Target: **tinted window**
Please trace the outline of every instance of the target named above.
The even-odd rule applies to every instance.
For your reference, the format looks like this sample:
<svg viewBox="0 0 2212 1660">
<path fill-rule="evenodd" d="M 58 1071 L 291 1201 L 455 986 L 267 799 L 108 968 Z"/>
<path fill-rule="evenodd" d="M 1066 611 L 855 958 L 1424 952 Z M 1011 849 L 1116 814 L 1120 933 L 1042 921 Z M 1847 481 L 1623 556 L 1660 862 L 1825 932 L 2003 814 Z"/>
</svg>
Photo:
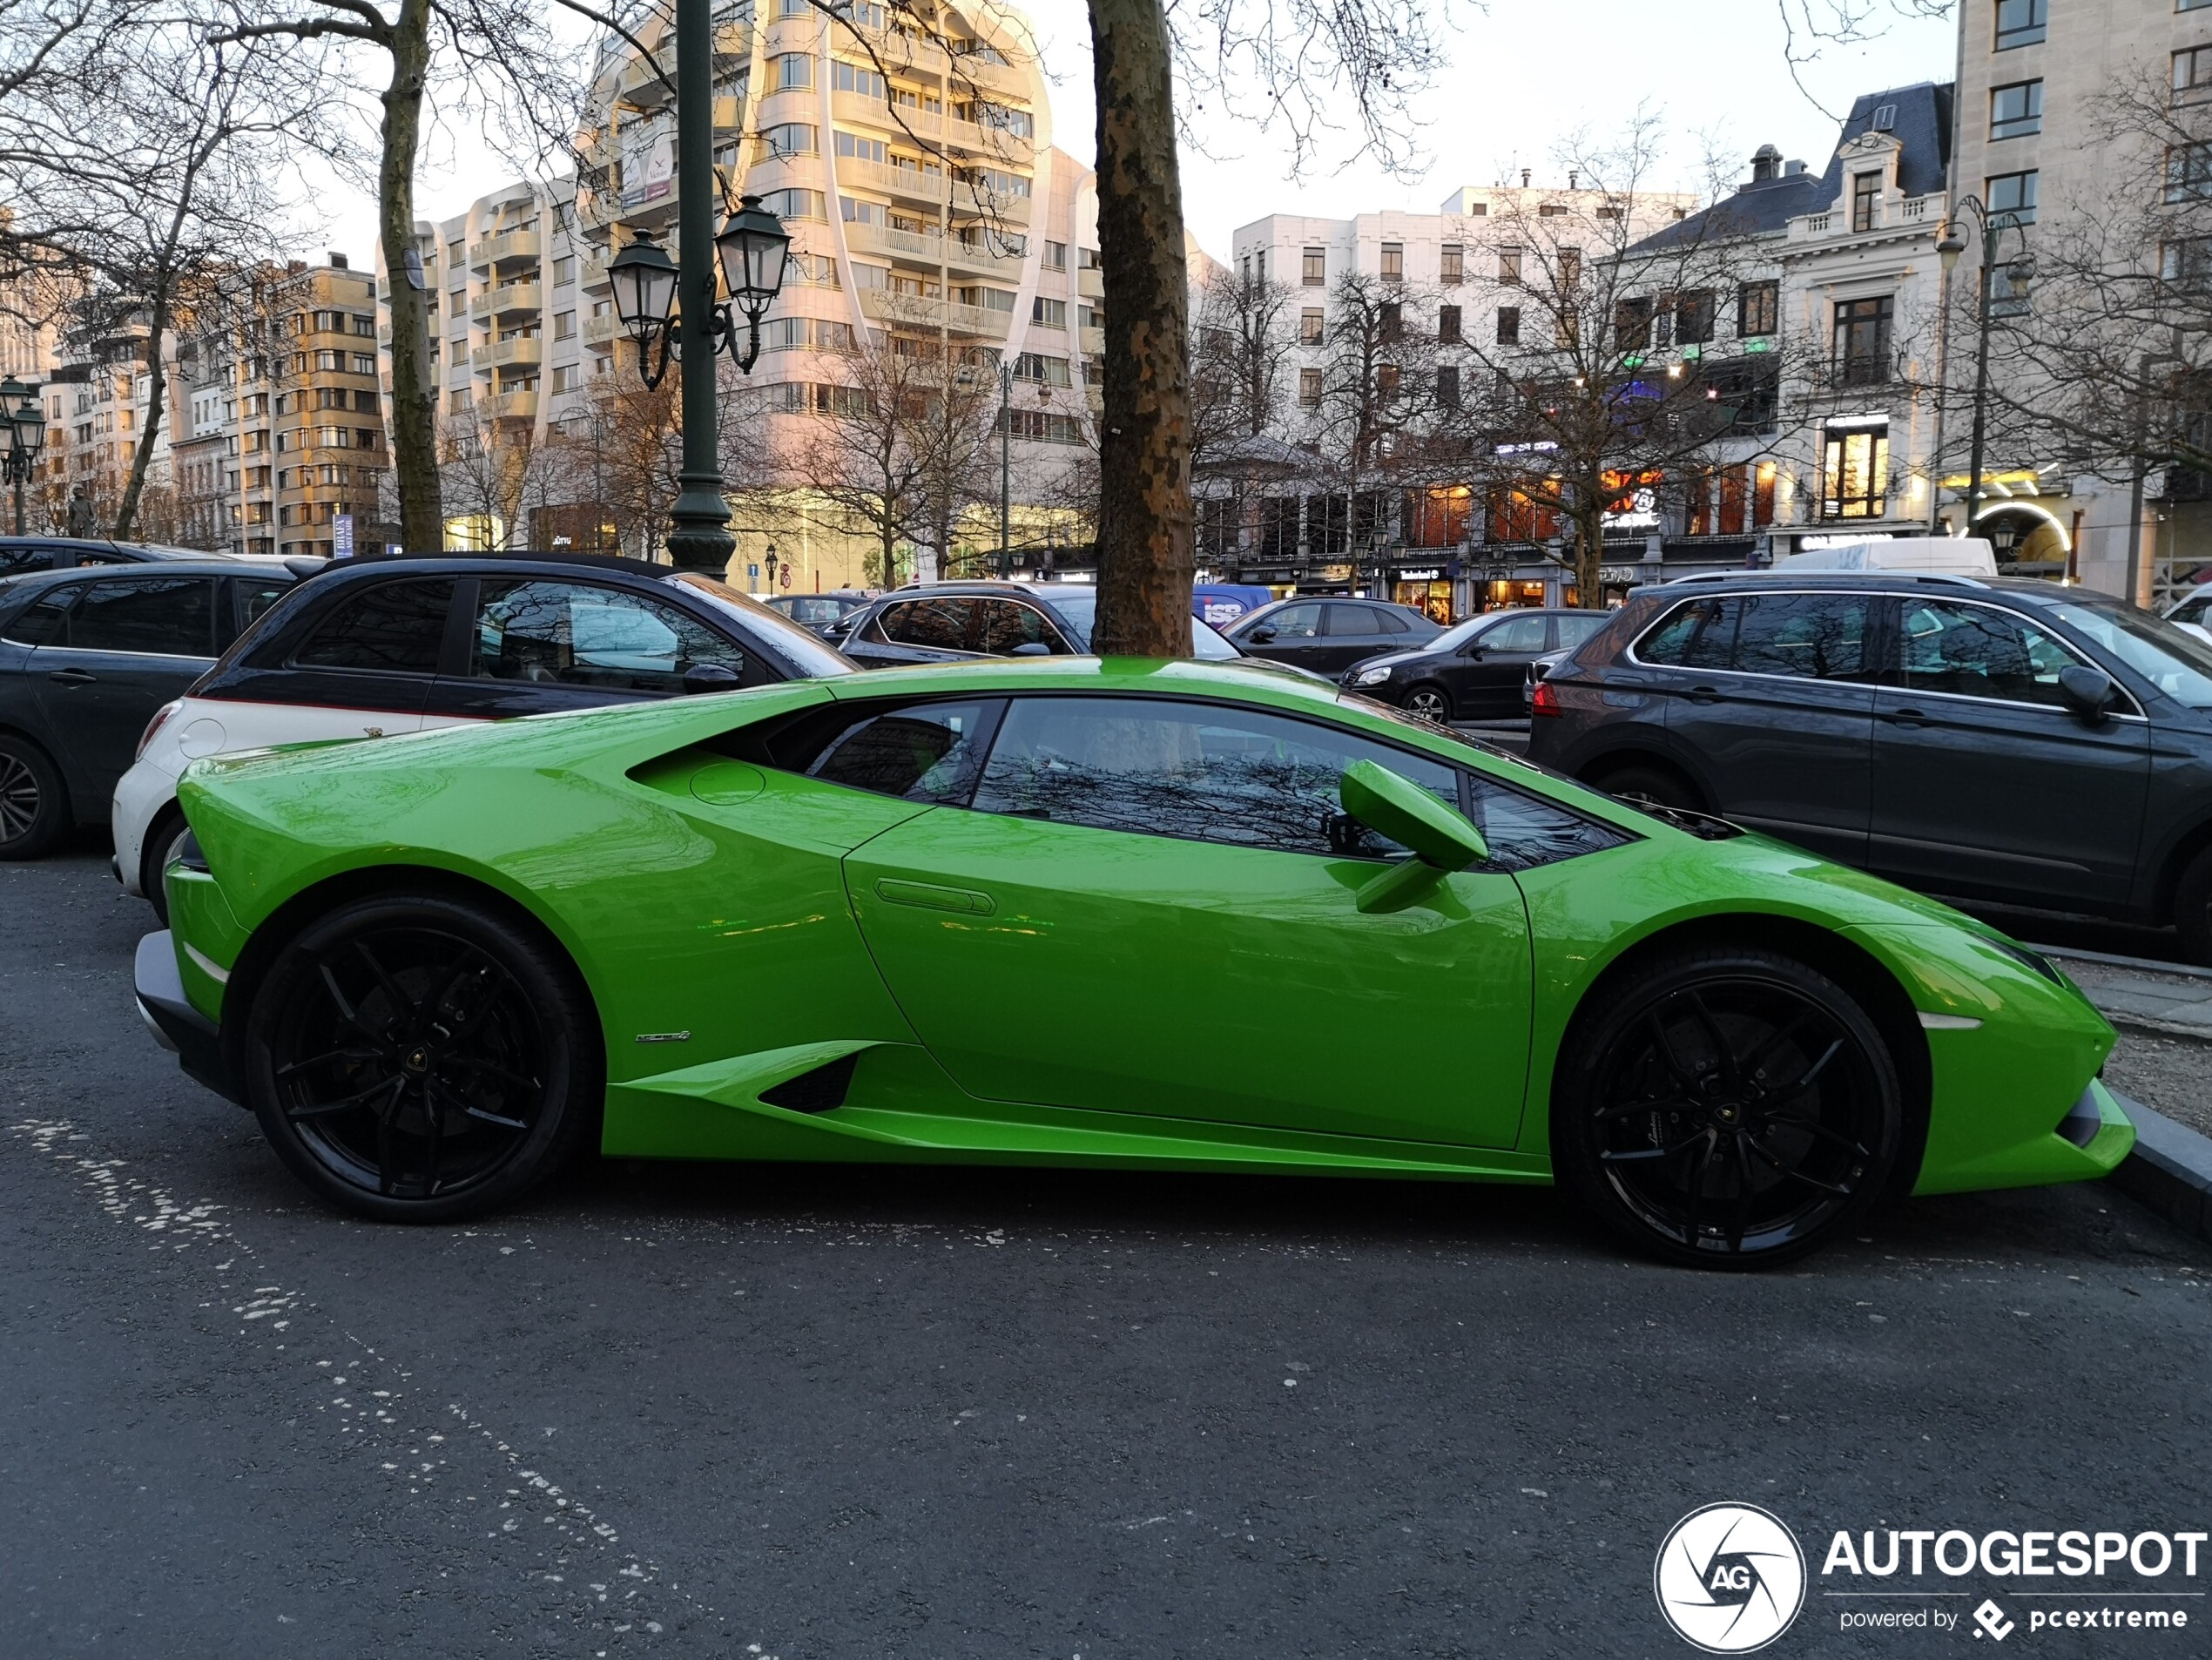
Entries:
<svg viewBox="0 0 2212 1660">
<path fill-rule="evenodd" d="M 905 601 L 887 605 L 878 617 L 878 629 L 884 639 L 894 643 L 933 649 L 967 650 L 971 602 L 953 597 Z"/>
<path fill-rule="evenodd" d="M 17 644 L 34 646 L 58 643 L 66 638 L 62 626 L 70 605 L 81 589 L 81 584 L 70 584 L 48 590 L 41 598 L 12 617 L 0 632 L 0 637 Z"/>
<path fill-rule="evenodd" d="M 1744 672 L 1831 680 L 1857 680 L 1865 677 L 1865 639 L 1869 599 L 1858 595 L 1762 594 L 1733 596 L 1694 601 L 1672 612 L 1636 645 L 1637 657 L 1649 663 L 1693 669 L 1731 669 Z"/>
<path fill-rule="evenodd" d="M 835 623 L 854 607 L 853 602 L 832 597 L 805 596 L 772 600 L 771 604 L 799 623 L 812 626 Z"/>
<path fill-rule="evenodd" d="M 437 671 L 454 584 L 451 578 L 378 583 L 341 602 L 293 657 L 297 665 L 430 675 Z"/>
<path fill-rule="evenodd" d="M 1337 793 L 1339 777 L 1352 762 L 1370 759 L 1428 790 L 1457 810 L 1458 782 L 1455 769 L 1332 728 L 1249 710 L 1162 700 L 1109 698 L 1035 698 L 1012 701 L 972 803 L 976 809 L 1127 832 L 1322 855 L 1384 857 L 1404 850 L 1344 815 Z"/>
<path fill-rule="evenodd" d="M 719 665 L 742 675 L 746 662 L 743 648 L 676 608 L 624 591 L 590 584 L 537 580 L 481 583 L 471 671 L 477 678 L 671 694 L 683 691 L 685 673 L 696 665 Z"/>
<path fill-rule="evenodd" d="M 90 584 L 70 617 L 69 642 L 72 649 L 204 658 L 212 655 L 212 604 L 215 578 L 201 577 L 141 581 L 105 580 Z"/>
<path fill-rule="evenodd" d="M 1379 607 L 1356 605 L 1331 606 L 1330 631 L 1337 635 L 1362 635 L 1402 633 L 1408 632 L 1408 624 L 1401 616 Z"/>
<path fill-rule="evenodd" d="M 231 583 L 234 620 L 220 628 L 218 649 L 226 649 L 233 639 L 253 624 L 290 590 L 293 584 L 282 578 L 233 578 Z"/>
<path fill-rule="evenodd" d="M 1548 633 L 1548 622 L 1541 615 L 1513 618 L 1497 624 L 1478 636 L 1478 642 L 1484 650 L 1505 652 L 1535 652 L 1544 650 Z"/>
<path fill-rule="evenodd" d="M 0 576 L 55 569 L 55 557 L 50 549 L 19 545 L 0 549 Z"/>
<path fill-rule="evenodd" d="M 975 649 L 995 655 L 1009 655 L 1023 644 L 1043 644 L 1057 654 L 1065 654 L 1068 647 L 1041 612 L 1032 606 L 1005 599 L 988 598 L 974 602 L 979 628 Z"/>
<path fill-rule="evenodd" d="M 1474 815 L 1491 851 L 1487 868 L 1518 871 L 1616 846 L 1632 839 L 1626 833 L 1582 817 L 1559 805 L 1524 794 L 1479 774 L 1472 779 Z"/>
<path fill-rule="evenodd" d="M 988 716 L 995 705 L 987 701 L 925 704 L 868 716 L 843 727 L 807 769 L 811 777 L 907 800 L 948 805 L 964 805 L 974 786 L 982 743 L 988 739 Z"/>
<path fill-rule="evenodd" d="M 1904 606 L 1900 646 L 1903 684 L 1909 689 L 2064 707 L 2057 683 L 2059 671 L 2080 661 L 2048 634 L 2014 614 L 1988 608 L 1907 599 Z"/>
<path fill-rule="evenodd" d="M 1275 631 L 1277 639 L 1312 638 L 1321 633 L 1323 608 L 1318 604 L 1291 604 L 1263 617 L 1251 626 L 1254 629 L 1268 626 Z"/>
<path fill-rule="evenodd" d="M 1591 612 L 1575 616 L 1563 616 L 1555 619 L 1558 630 L 1558 645 L 1563 649 L 1571 649 L 1579 646 L 1595 635 L 1612 619 L 1609 612 Z"/>
</svg>

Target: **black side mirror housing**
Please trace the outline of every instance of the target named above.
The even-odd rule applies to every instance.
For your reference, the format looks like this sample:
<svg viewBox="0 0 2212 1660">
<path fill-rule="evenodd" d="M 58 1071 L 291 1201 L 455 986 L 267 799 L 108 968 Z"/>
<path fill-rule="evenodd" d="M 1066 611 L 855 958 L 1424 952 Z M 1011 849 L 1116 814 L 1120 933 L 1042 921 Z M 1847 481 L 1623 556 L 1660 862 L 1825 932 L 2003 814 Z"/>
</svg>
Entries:
<svg viewBox="0 0 2212 1660">
<path fill-rule="evenodd" d="M 2087 723 L 2095 725 L 2106 719 L 2118 698 L 2118 688 L 2111 677 L 2103 671 L 2083 665 L 2072 665 L 2060 671 L 2057 687 L 2069 709 Z"/>
<path fill-rule="evenodd" d="M 1019 657 L 1049 657 L 1052 653 L 1052 647 L 1045 641 L 1028 641 L 1015 646 L 1009 655 Z"/>
<path fill-rule="evenodd" d="M 741 678 L 738 671 L 721 663 L 698 663 L 686 669 L 683 678 L 684 692 L 688 695 L 730 691 L 738 688 Z"/>
<path fill-rule="evenodd" d="M 1277 630 L 1271 625 L 1261 624 L 1249 631 L 1244 638 L 1245 643 L 1261 644 L 1271 642 L 1277 636 Z"/>
</svg>

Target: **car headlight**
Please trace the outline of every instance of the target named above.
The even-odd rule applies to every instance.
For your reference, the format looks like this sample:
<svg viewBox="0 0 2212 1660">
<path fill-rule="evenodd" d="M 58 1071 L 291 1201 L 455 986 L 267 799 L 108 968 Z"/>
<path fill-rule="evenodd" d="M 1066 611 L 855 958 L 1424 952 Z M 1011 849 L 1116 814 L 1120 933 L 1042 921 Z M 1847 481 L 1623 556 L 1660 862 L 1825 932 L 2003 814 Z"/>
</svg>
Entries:
<svg viewBox="0 0 2212 1660">
<path fill-rule="evenodd" d="M 1393 670 L 1387 666 L 1379 666 L 1359 671 L 1354 678 L 1352 683 L 1355 687 L 1364 687 L 1382 684 L 1391 678 Z"/>
</svg>

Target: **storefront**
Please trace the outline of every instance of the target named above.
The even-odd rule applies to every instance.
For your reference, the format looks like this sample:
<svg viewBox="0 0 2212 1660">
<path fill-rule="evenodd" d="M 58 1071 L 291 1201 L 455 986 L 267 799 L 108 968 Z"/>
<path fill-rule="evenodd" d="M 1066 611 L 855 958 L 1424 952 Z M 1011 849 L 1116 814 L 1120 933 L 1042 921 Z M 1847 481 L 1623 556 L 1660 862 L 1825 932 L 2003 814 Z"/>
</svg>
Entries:
<svg viewBox="0 0 2212 1660">
<path fill-rule="evenodd" d="M 1389 581 L 1388 595 L 1395 603 L 1421 611 L 1439 625 L 1448 625 L 1456 617 L 1454 570 L 1451 565 L 1408 566 L 1386 572 Z"/>
</svg>

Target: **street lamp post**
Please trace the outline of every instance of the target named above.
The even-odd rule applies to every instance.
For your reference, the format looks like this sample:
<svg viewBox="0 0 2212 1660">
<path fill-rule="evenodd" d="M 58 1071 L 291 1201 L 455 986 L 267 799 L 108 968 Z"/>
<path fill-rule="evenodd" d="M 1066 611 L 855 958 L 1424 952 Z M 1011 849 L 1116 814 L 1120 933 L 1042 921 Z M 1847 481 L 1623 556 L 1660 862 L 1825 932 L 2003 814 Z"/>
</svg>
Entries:
<svg viewBox="0 0 2212 1660">
<path fill-rule="evenodd" d="M 1959 204 L 1979 226 L 1982 245 L 1978 287 L 1976 361 L 1966 530 L 1971 536 L 1979 519 L 1983 496 L 1990 309 L 1993 276 L 2005 233 L 2009 230 L 2019 236 L 2021 252 L 2006 267 L 2010 280 L 2025 286 L 2033 276 L 2036 263 L 2028 249 L 2026 225 L 2010 210 L 1993 214 L 1978 197 L 1968 195 Z M 1966 228 L 1955 218 L 1947 222 L 1936 245 L 1947 278 L 1970 242 Z"/>
<path fill-rule="evenodd" d="M 658 385 L 671 354 L 692 365 L 683 383 L 681 468 L 667 543 L 672 562 L 682 568 L 721 571 L 734 549 L 720 469 L 713 354 L 725 347 L 747 375 L 759 354 L 760 322 L 780 290 L 791 238 L 776 216 L 749 194 L 716 236 L 713 226 L 715 180 L 712 152 L 712 0 L 676 0 L 678 261 L 672 261 L 649 235 L 641 234 L 609 262 L 617 312 L 638 346 L 641 373 L 649 387 Z M 749 325 L 747 344 L 740 350 L 732 306 Z M 717 264 L 731 303 L 717 303 Z M 647 348 L 658 343 L 658 364 L 647 367 Z"/>
<path fill-rule="evenodd" d="M 1010 455 L 1011 402 L 1015 366 L 1002 361 L 998 368 L 1002 397 L 999 422 L 1001 431 L 1001 465 L 998 572 L 1001 581 L 1011 579 L 1010 531 Z"/>
<path fill-rule="evenodd" d="M 24 488 L 32 478 L 37 458 L 45 439 L 44 416 L 36 397 L 36 388 L 10 377 L 0 381 L 0 416 L 4 418 L 9 429 L 6 449 L 0 453 L 0 468 L 13 489 L 14 533 L 19 536 L 25 534 Z"/>
</svg>

